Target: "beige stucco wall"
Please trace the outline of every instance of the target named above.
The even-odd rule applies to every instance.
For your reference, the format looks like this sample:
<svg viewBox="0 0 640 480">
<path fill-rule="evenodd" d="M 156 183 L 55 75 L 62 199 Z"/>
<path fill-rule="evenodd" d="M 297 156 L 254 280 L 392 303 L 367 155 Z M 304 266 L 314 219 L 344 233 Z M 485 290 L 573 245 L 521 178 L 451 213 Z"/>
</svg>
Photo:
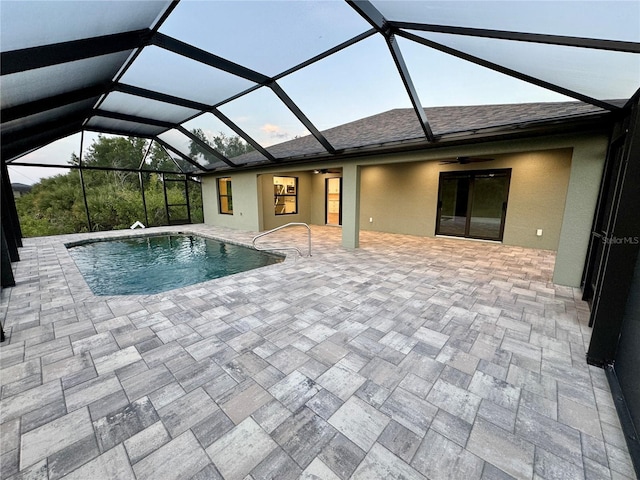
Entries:
<svg viewBox="0 0 640 480">
<path fill-rule="evenodd" d="M 463 165 L 441 165 L 439 161 L 369 166 L 362 168 L 361 178 L 360 229 L 428 236 L 435 236 L 439 176 L 441 172 L 498 169 L 511 168 L 511 178 L 503 244 L 557 250 L 559 240 L 571 163 L 571 149 L 557 149 L 535 152 L 495 155 L 493 161 Z M 537 237 L 535 231 L 539 228 L 543 229 L 543 237 Z"/>
<path fill-rule="evenodd" d="M 260 198 L 261 186 L 255 172 L 243 172 L 226 175 L 202 177 L 202 193 L 204 217 L 204 222 L 208 224 L 251 231 L 257 231 L 261 230 L 262 219 L 260 214 L 258 198 Z M 219 214 L 217 183 L 217 178 L 231 177 L 232 187 L 233 215 Z"/>
<path fill-rule="evenodd" d="M 561 232 L 553 279 L 554 283 L 576 287 L 580 285 L 583 266 L 588 248 L 589 239 L 604 165 L 608 142 L 605 137 L 589 137 L 576 142 L 573 151 L 573 158 Z"/>
</svg>

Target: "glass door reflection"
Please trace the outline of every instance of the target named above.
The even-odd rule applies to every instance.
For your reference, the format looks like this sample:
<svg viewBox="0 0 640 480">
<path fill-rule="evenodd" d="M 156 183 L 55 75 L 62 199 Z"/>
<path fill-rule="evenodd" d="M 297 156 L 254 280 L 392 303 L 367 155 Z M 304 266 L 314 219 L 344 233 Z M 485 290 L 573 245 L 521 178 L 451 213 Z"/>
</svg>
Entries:
<svg viewBox="0 0 640 480">
<path fill-rule="evenodd" d="M 500 170 L 465 172 L 443 172 L 440 176 L 438 210 L 436 234 L 441 235 L 447 235 L 500 241 L 503 237 L 511 169 Z"/>
</svg>

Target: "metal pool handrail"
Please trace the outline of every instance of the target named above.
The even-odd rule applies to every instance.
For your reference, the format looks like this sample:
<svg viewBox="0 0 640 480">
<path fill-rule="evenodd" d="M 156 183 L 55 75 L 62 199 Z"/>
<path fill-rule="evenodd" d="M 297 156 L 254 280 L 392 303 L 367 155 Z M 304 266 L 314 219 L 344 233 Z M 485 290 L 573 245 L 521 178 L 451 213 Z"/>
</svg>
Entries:
<svg viewBox="0 0 640 480">
<path fill-rule="evenodd" d="M 263 251 L 266 250 L 295 250 L 300 256 L 304 256 L 298 248 L 293 246 L 289 247 L 279 247 L 259 248 L 256 244 L 256 240 L 262 237 L 270 234 L 285 228 L 293 226 L 303 226 L 307 228 L 308 232 L 308 254 L 307 256 L 311 257 L 311 230 L 308 224 L 296 222 L 292 222 L 275 228 L 257 235 L 253 238 L 252 243 L 253 247 L 257 250 Z"/>
</svg>

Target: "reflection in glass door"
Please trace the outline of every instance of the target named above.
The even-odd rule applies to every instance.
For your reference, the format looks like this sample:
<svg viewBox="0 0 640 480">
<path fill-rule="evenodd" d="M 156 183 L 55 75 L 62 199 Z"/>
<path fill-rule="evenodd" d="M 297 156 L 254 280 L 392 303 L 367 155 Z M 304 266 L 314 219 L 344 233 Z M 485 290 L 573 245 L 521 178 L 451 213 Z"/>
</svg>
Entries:
<svg viewBox="0 0 640 480">
<path fill-rule="evenodd" d="M 440 176 L 438 211 L 436 234 L 493 240 L 502 240 L 510 179 L 510 169 L 498 170 L 466 172 L 443 172 Z"/>
<path fill-rule="evenodd" d="M 341 187 L 342 179 L 338 177 L 334 178 L 326 178 L 326 225 L 341 225 L 341 204 L 342 200 L 341 195 Z"/>
</svg>

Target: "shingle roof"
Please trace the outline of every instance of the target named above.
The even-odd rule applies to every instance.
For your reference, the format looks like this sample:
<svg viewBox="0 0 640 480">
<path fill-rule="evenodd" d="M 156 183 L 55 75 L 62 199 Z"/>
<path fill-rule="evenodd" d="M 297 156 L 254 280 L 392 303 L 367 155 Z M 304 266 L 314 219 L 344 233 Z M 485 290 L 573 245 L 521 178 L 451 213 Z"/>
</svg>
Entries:
<svg viewBox="0 0 640 480">
<path fill-rule="evenodd" d="M 435 136 L 440 137 L 456 134 L 472 133 L 484 129 L 501 127 L 505 130 L 540 123 L 569 121 L 593 115 L 606 114 L 607 110 L 592 105 L 579 102 L 556 102 L 554 103 L 533 103 L 463 106 L 433 107 L 424 109 Z M 326 130 L 322 132 L 337 150 L 348 150 L 366 147 L 384 146 L 404 142 L 414 142 L 424 139 L 424 134 L 418 123 L 413 109 L 395 109 L 358 120 Z M 311 134 L 269 147 L 268 149 L 275 157 L 281 158 L 319 155 L 327 153 Z M 249 164 L 259 160 L 259 156 L 252 152 L 233 159 L 236 164 Z"/>
</svg>

